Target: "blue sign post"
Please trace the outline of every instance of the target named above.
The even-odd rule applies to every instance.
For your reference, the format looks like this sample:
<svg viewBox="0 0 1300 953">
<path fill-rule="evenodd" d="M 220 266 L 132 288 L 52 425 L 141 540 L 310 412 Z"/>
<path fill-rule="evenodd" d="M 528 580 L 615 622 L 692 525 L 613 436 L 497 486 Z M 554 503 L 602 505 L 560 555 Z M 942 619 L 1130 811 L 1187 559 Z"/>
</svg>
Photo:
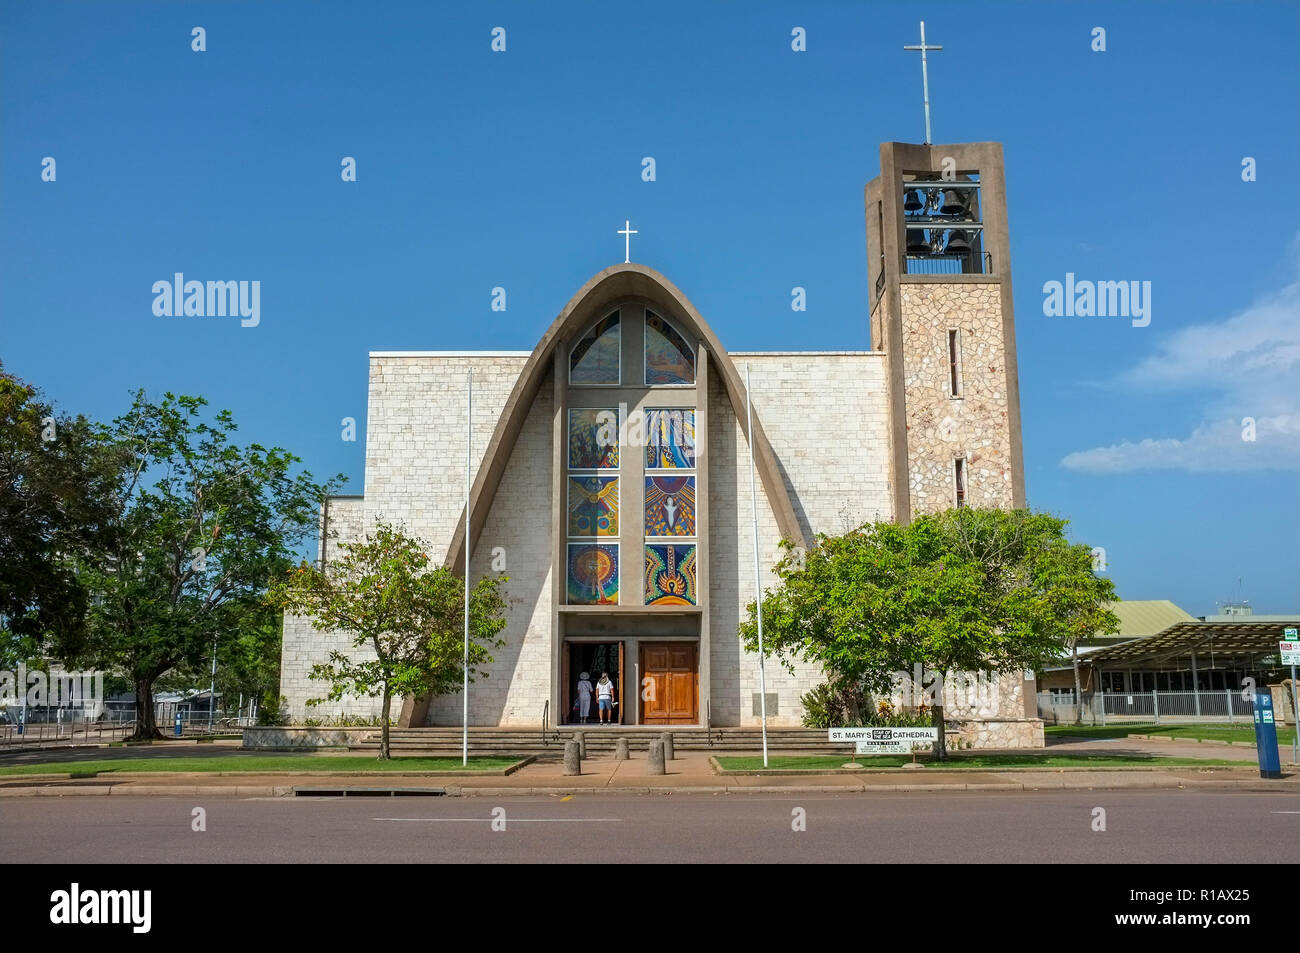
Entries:
<svg viewBox="0 0 1300 953">
<path fill-rule="evenodd" d="M 182 713 L 178 710 L 175 715 L 174 726 L 174 733 L 175 737 L 180 738 L 182 735 Z"/>
<path fill-rule="evenodd" d="M 1261 778 L 1278 779 L 1282 778 L 1271 692 L 1256 692 L 1254 708 L 1254 725 L 1260 774 Z"/>
</svg>

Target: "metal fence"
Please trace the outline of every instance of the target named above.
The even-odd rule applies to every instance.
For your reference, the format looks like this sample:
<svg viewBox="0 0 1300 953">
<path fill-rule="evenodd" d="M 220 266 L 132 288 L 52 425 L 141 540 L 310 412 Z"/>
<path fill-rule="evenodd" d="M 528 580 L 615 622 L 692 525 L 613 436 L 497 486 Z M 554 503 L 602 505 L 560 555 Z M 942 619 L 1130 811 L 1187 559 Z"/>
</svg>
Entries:
<svg viewBox="0 0 1300 953">
<path fill-rule="evenodd" d="M 30 707 L 0 712 L 0 747 L 48 744 L 96 744 L 124 740 L 134 733 L 136 728 L 136 712 L 134 708 L 111 707 L 92 712 L 69 708 L 58 709 Z M 212 733 L 234 733 L 254 721 L 247 713 L 217 711 L 211 715 L 205 710 L 177 712 L 171 705 L 160 704 L 155 713 L 157 728 L 167 737 L 175 736 L 178 720 L 182 736 L 200 736 Z"/>
<path fill-rule="evenodd" d="M 914 275 L 921 274 L 940 274 L 951 275 L 967 273 L 993 274 L 991 252 L 986 252 L 972 256 L 967 254 L 947 254 L 906 256 L 904 274 Z"/>
<path fill-rule="evenodd" d="M 124 740 L 136 730 L 134 717 L 127 721 L 107 718 L 87 718 L 79 717 L 81 713 L 71 709 L 64 717 L 50 720 L 23 721 L 21 717 L 0 721 L 0 747 L 48 744 L 96 744 Z"/>
<path fill-rule="evenodd" d="M 925 256 L 909 256 L 906 260 L 906 274 L 961 274 L 965 269 L 965 256 L 953 255 L 927 255 Z"/>
<path fill-rule="evenodd" d="M 1239 691 L 1225 689 L 1208 691 L 1105 693 L 1085 693 L 1081 704 L 1076 704 L 1073 692 L 1038 693 L 1038 713 L 1048 724 L 1072 724 L 1079 720 L 1088 725 L 1131 722 L 1160 724 L 1165 723 L 1194 722 L 1251 723 L 1253 719 L 1253 699 L 1243 699 Z"/>
</svg>

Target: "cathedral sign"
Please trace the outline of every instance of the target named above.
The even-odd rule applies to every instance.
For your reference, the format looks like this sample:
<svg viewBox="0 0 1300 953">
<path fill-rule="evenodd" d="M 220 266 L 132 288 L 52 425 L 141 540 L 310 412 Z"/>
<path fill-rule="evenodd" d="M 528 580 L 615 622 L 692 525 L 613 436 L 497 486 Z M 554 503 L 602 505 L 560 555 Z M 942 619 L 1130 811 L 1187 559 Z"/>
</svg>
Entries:
<svg viewBox="0 0 1300 953">
<path fill-rule="evenodd" d="M 938 729 L 933 727 L 881 727 L 869 726 L 860 728 L 832 728 L 828 730 L 828 740 L 833 743 L 855 742 L 856 748 L 855 753 L 859 755 L 908 754 L 914 750 L 914 746 L 935 744 L 938 739 Z"/>
</svg>

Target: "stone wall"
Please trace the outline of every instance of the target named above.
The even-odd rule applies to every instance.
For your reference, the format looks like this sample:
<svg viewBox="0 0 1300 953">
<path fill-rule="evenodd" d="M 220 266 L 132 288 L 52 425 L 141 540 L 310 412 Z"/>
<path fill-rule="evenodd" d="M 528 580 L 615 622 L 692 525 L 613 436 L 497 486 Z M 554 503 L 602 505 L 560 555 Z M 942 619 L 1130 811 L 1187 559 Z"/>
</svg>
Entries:
<svg viewBox="0 0 1300 953">
<path fill-rule="evenodd" d="M 364 741 L 380 730 L 375 727 L 337 728 L 316 728 L 256 726 L 242 729 L 242 748 L 266 750 L 295 750 L 331 747 L 347 747 Z"/>
<path fill-rule="evenodd" d="M 994 674 L 988 675 L 964 672 L 948 673 L 944 681 L 943 703 L 946 726 L 950 731 L 956 729 L 963 748 L 1044 747 L 1043 721 L 1037 718 L 1026 719 L 1024 707 L 1024 682 L 1020 673 Z M 922 700 L 931 705 L 933 700 L 923 695 L 916 685 L 915 677 L 904 681 L 892 698 L 894 706 L 913 705 Z"/>
<path fill-rule="evenodd" d="M 875 351 L 840 353 L 785 353 L 732 355 L 743 376 L 744 364 L 750 364 L 754 407 L 771 443 L 797 516 L 806 535 L 841 533 L 866 521 L 891 518 L 884 357 Z M 709 457 L 711 478 L 709 487 L 711 716 L 714 726 L 749 726 L 759 724 L 752 702 L 759 689 L 758 655 L 744 651 L 738 635 L 738 625 L 755 592 L 748 446 L 740 424 L 746 408 L 733 408 L 717 374 L 710 381 Z M 777 713 L 769 723 L 794 727 L 802 723 L 800 696 L 825 681 L 819 666 L 797 664 L 792 675 L 777 661 L 766 664 L 766 691 L 777 696 Z M 779 582 L 771 570 L 781 556 L 776 520 L 757 480 L 761 568 L 768 588 Z"/>
<path fill-rule="evenodd" d="M 463 516 L 465 470 L 466 368 L 473 366 L 474 384 L 471 473 L 476 475 L 495 425 L 528 355 L 524 354 L 475 355 L 416 353 L 398 356 L 378 354 L 371 357 L 364 499 L 342 498 L 331 501 L 329 555 L 336 554 L 338 543 L 357 537 L 383 519 L 429 541 L 435 561 L 440 564 L 456 527 Z M 544 382 L 518 442 L 470 563 L 474 578 L 493 572 L 504 561 L 507 626 L 501 635 L 506 643 L 470 690 L 470 722 L 477 725 L 535 724 L 549 695 L 550 631 L 551 384 Z M 325 685 L 307 678 L 312 665 L 326 660 L 331 649 L 373 658 L 369 649 L 352 650 L 349 636 L 317 631 L 306 618 L 285 618 L 281 690 L 292 718 L 378 715 L 380 699 L 350 698 L 307 708 L 306 699 L 325 695 Z M 463 701 L 458 693 L 436 700 L 430 707 L 429 724 L 460 724 Z M 400 714 L 401 699 L 394 700 L 393 718 Z"/>
<path fill-rule="evenodd" d="M 946 727 L 959 729 L 957 735 L 963 748 L 979 749 L 1002 748 L 1045 748 L 1044 722 L 1040 719 L 1020 719 L 1016 720 L 946 720 Z M 946 740 L 950 747 L 956 747 L 950 734 Z"/>
<path fill-rule="evenodd" d="M 329 719 L 341 717 L 379 717 L 383 699 L 347 696 L 337 701 L 324 701 L 318 705 L 307 705 L 309 699 L 323 699 L 329 692 L 329 682 L 310 679 L 310 671 L 315 664 L 327 662 L 332 650 L 359 659 L 372 659 L 376 656 L 370 647 L 354 648 L 350 634 L 317 630 L 309 617 L 284 615 L 280 691 L 285 701 L 286 712 L 292 724 L 300 724 L 306 719 Z M 400 700 L 394 700 L 390 715 L 394 720 L 401 711 Z"/>
<path fill-rule="evenodd" d="M 378 698 L 347 698 L 314 706 L 307 706 L 308 699 L 323 698 L 328 692 L 328 683 L 309 678 L 312 666 L 327 661 L 331 651 L 372 659 L 375 655 L 371 649 L 353 649 L 351 635 L 318 631 L 307 617 L 286 615 L 283 622 L 280 694 L 285 700 L 289 717 L 296 723 L 308 718 L 332 718 L 342 716 L 378 717 L 383 701 Z M 331 560 L 338 557 L 340 544 L 359 540 L 364 534 L 364 510 L 362 497 L 331 497 L 322 508 L 317 557 Z M 393 712 L 401 712 L 398 704 Z"/>
<path fill-rule="evenodd" d="M 361 541 L 366 531 L 363 497 L 359 496 L 336 496 L 328 499 L 322 509 L 318 547 L 318 558 L 328 562 L 339 557 L 341 544 Z"/>
<path fill-rule="evenodd" d="M 968 505 L 979 507 L 1009 507 L 1013 505 L 1013 477 L 1008 416 L 1008 394 L 1000 284 L 963 282 L 956 278 L 944 283 L 904 283 L 900 285 L 907 438 L 908 474 L 912 513 L 936 512 L 955 506 L 954 458 L 965 458 Z M 960 397 L 951 397 L 948 330 L 960 330 Z"/>
</svg>

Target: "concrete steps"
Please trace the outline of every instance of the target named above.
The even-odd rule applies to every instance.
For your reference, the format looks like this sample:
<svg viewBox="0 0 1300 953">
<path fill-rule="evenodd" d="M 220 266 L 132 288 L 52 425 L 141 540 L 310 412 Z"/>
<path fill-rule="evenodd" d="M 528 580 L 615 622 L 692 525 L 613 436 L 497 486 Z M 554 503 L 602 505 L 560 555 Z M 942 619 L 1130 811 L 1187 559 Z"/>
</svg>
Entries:
<svg viewBox="0 0 1300 953">
<path fill-rule="evenodd" d="M 671 731 L 675 750 L 726 752 L 757 751 L 762 748 L 762 736 L 759 728 L 713 728 L 653 726 L 602 726 L 595 724 L 584 726 L 567 725 L 549 729 L 543 734 L 541 728 L 469 728 L 469 748 L 471 753 L 481 755 L 561 754 L 566 741 L 578 730 L 584 731 L 588 756 L 612 754 L 620 738 L 626 738 L 632 751 L 648 751 L 651 741 L 666 731 Z M 462 729 L 453 727 L 390 728 L 390 745 L 393 752 L 405 755 L 448 755 L 461 753 Z M 853 745 L 829 745 L 824 729 L 776 728 L 768 731 L 768 751 L 795 752 L 852 753 Z M 351 746 L 351 750 L 364 751 L 379 749 L 380 731 L 376 729 Z"/>
</svg>

